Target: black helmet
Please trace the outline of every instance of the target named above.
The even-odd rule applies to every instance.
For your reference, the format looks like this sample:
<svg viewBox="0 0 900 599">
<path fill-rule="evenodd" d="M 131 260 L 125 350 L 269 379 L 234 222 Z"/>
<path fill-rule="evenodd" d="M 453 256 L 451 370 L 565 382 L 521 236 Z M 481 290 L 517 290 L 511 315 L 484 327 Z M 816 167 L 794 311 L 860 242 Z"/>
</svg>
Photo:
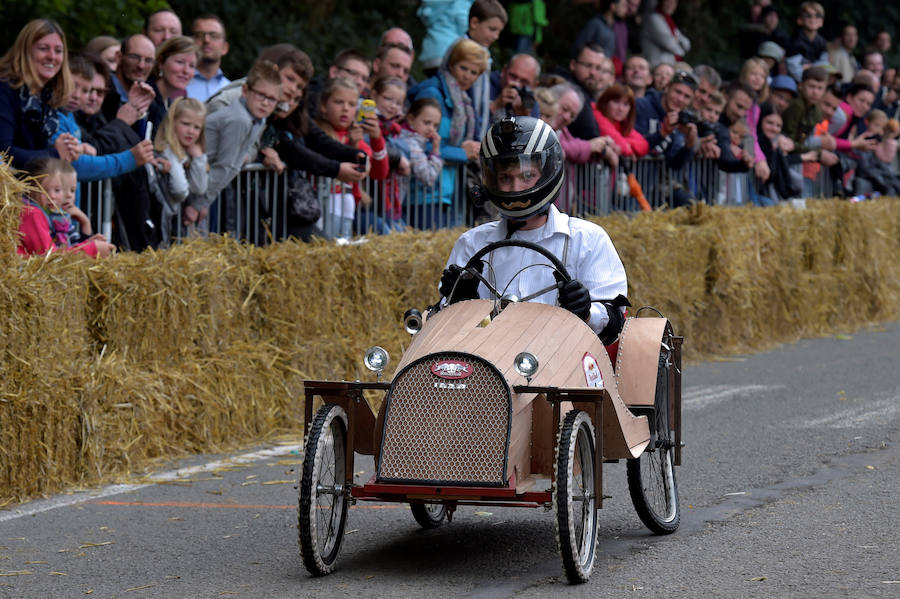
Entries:
<svg viewBox="0 0 900 599">
<path fill-rule="evenodd" d="M 489 128 L 481 145 L 480 156 L 486 198 L 496 206 L 503 217 L 515 220 L 524 220 L 547 209 L 559 192 L 564 179 L 564 157 L 557 135 L 549 125 L 543 121 L 532 117 L 514 117 L 510 116 L 494 124 Z"/>
</svg>

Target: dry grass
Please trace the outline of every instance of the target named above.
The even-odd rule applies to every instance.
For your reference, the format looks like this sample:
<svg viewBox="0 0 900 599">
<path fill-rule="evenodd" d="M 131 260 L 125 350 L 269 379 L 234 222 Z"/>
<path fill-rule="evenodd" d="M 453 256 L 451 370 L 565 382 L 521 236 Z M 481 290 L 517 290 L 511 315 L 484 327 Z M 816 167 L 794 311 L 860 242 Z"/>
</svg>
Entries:
<svg viewBox="0 0 900 599">
<path fill-rule="evenodd" d="M 458 231 L 390 235 L 355 246 L 285 243 L 260 249 L 225 240 L 193 241 L 158 253 L 124 254 L 97 261 L 68 254 L 22 259 L 15 255 L 20 185 L 0 166 L 0 306 L 6 314 L 0 332 L 0 505 L 53 492 L 70 485 L 94 483 L 145 465 L 154 458 L 230 449 L 240 444 L 301 430 L 303 378 L 358 378 L 363 349 L 377 342 L 398 357 L 408 338 L 399 321 L 405 309 L 433 303 L 441 269 Z M 609 231 L 627 268 L 632 303 L 659 307 L 685 336 L 688 358 L 756 349 L 806 336 L 853 329 L 870 322 L 896 319 L 900 310 L 900 203 L 886 199 L 857 205 L 836 201 L 811 202 L 809 210 L 698 208 L 633 216 L 616 215 L 599 221 Z"/>
</svg>

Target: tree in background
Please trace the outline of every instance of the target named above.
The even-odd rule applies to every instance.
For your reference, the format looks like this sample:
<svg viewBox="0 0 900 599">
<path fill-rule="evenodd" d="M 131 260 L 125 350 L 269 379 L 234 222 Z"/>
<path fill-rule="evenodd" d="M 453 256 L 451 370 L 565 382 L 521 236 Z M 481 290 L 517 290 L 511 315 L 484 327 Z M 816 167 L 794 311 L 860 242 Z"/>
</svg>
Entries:
<svg viewBox="0 0 900 599">
<path fill-rule="evenodd" d="M 72 48 L 77 49 L 94 36 L 106 34 L 122 37 L 142 29 L 145 15 L 170 5 L 181 18 L 188 35 L 193 17 L 209 12 L 220 15 L 225 21 L 231 49 L 223 61 L 223 70 L 231 77 L 243 76 L 262 47 L 281 42 L 289 42 L 308 52 L 320 73 L 340 49 L 353 46 L 373 56 L 381 32 L 391 26 L 399 26 L 409 31 L 418 46 L 425 32 L 416 15 L 418 0 L 285 0 L 275 3 L 252 3 L 245 0 L 68 0 L 0 0 L 0 38 L 11 42 L 25 23 L 34 18 L 45 17 L 57 20 L 65 30 Z M 749 17 L 751 0 L 732 2 L 710 2 L 706 0 L 680 0 L 676 21 L 692 42 L 692 50 L 686 58 L 690 64 L 712 64 L 727 77 L 736 75 L 743 60 L 737 41 Z M 856 24 L 860 35 L 860 49 L 872 41 L 878 31 L 886 26 L 896 41 L 898 33 L 891 24 L 900 23 L 900 5 L 880 0 L 820 0 L 826 11 L 826 21 L 822 33 L 827 40 L 836 37 L 843 22 Z M 569 48 L 579 25 L 585 23 L 598 9 L 588 1 L 547 2 L 549 24 L 538 52 L 546 70 L 557 64 L 567 65 Z M 781 27 L 789 34 L 793 32 L 799 0 L 773 2 L 781 14 Z M 512 52 L 505 47 L 494 55 L 495 64 L 503 64 Z M 421 70 L 414 70 L 414 75 L 421 77 Z"/>
</svg>

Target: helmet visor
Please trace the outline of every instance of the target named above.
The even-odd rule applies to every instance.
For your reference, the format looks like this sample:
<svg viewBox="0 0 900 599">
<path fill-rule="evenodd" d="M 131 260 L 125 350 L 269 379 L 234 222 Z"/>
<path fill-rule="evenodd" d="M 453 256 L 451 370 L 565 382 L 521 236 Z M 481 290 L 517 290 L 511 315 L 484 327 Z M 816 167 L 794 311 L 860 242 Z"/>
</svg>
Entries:
<svg viewBox="0 0 900 599">
<path fill-rule="evenodd" d="M 507 213 L 528 212 L 532 206 L 542 202 L 548 193 L 555 195 L 555 190 L 547 188 L 554 186 L 562 169 L 563 157 L 560 146 L 556 143 L 541 152 L 509 154 L 492 157 L 481 156 L 483 183 L 500 209 Z"/>
</svg>

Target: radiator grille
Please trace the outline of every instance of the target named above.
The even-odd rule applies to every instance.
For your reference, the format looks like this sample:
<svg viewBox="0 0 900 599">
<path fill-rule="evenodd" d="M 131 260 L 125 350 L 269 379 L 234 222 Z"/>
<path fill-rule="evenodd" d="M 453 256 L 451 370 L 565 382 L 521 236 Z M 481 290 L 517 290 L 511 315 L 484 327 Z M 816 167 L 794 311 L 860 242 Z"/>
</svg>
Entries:
<svg viewBox="0 0 900 599">
<path fill-rule="evenodd" d="M 439 484 L 464 484 L 505 485 L 510 413 L 510 390 L 503 376 L 490 364 L 473 356 L 455 353 L 429 355 L 414 362 L 396 377 L 388 397 L 378 474 L 379 481 Z M 432 366 L 447 360 L 464 362 L 472 366 L 471 374 L 465 378 L 449 379 L 440 377 L 432 372 Z"/>
</svg>

